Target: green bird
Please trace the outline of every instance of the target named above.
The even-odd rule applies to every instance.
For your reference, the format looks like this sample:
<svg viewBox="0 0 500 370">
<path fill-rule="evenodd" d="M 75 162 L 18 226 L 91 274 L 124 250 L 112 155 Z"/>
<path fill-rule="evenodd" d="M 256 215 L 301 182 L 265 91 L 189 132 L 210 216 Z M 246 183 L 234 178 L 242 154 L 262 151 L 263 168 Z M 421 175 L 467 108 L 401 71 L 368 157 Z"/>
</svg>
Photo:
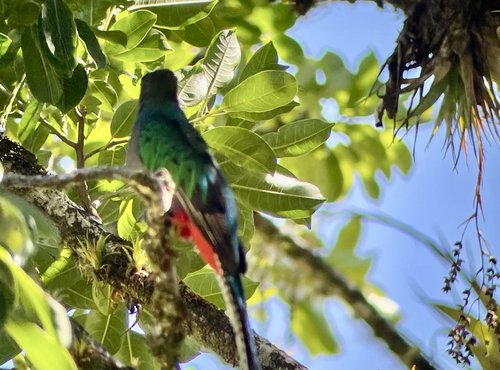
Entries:
<svg viewBox="0 0 500 370">
<path fill-rule="evenodd" d="M 191 239 L 198 249 L 202 257 L 214 270 L 218 278 L 235 335 L 241 369 L 252 370 L 262 369 L 256 354 L 254 337 L 249 324 L 241 278 L 246 270 L 246 262 L 244 252 L 237 234 L 237 208 L 233 193 L 223 176 L 206 143 L 196 129 L 192 126 L 179 106 L 177 98 L 177 80 L 171 70 L 157 70 L 144 76 L 142 80 L 138 114 L 132 132 L 127 155 L 127 165 L 131 168 L 148 170 L 152 172 L 164 168 L 169 171 L 176 185 L 176 191 L 171 208 L 167 214 L 169 221 L 176 226 L 181 237 Z"/>
</svg>

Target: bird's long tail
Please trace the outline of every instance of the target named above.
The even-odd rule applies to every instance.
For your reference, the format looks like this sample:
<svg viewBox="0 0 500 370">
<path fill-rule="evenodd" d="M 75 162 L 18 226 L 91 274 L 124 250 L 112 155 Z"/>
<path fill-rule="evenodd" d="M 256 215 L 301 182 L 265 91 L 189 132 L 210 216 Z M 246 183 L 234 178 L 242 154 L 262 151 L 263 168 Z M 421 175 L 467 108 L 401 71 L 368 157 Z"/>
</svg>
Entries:
<svg viewBox="0 0 500 370">
<path fill-rule="evenodd" d="M 256 347 L 253 333 L 250 327 L 248 318 L 241 280 L 239 276 L 234 276 L 226 274 L 219 277 L 223 295 L 230 321 L 235 332 L 235 339 L 239 357 L 239 369 L 246 370 L 262 370 L 256 352 Z"/>
</svg>

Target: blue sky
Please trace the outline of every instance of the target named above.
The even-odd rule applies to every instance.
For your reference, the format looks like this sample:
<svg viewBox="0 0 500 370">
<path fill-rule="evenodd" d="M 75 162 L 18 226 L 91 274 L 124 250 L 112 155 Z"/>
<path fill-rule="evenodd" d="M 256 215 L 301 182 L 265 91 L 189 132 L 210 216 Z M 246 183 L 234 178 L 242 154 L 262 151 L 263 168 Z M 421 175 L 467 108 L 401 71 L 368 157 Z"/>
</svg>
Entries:
<svg viewBox="0 0 500 370">
<path fill-rule="evenodd" d="M 381 200 L 374 202 L 368 199 L 358 187 L 342 203 L 325 209 L 348 209 L 353 208 L 387 214 L 438 240 L 447 242 L 451 245 L 460 238 L 463 230 L 460 225 L 473 211 L 474 188 L 477 174 L 473 156 L 466 162 L 463 158 L 454 169 L 453 159 L 443 151 L 444 135 L 438 134 L 427 148 L 430 130 L 423 126 L 415 146 L 415 163 L 410 175 L 405 177 L 397 173 L 390 182 L 384 184 Z M 397 326 L 401 333 L 424 349 L 426 353 L 437 359 L 440 369 L 463 369 L 451 361 L 445 353 L 449 323 L 436 315 L 427 302 L 443 301 L 452 302 L 452 297 L 444 295 L 441 290 L 443 279 L 450 267 L 438 260 L 426 247 L 409 237 L 381 225 L 365 223 L 360 244 L 357 250 L 360 256 L 369 256 L 375 259 L 368 277 L 371 282 L 382 289 L 387 296 L 399 304 L 401 319 Z M 393 50 L 398 33 L 402 26 L 403 16 L 389 7 L 382 10 L 370 2 L 359 2 L 353 5 L 341 1 L 315 8 L 299 21 L 289 34 L 300 41 L 307 55 L 317 57 L 327 50 L 334 51 L 343 57 L 349 67 L 354 70 L 359 58 L 372 50 L 382 63 Z M 375 339 L 365 323 L 351 318 L 345 305 L 331 298 L 325 306 L 325 314 L 341 347 L 339 355 L 310 357 L 299 343 L 293 341 L 287 329 L 287 311 L 283 304 L 272 300 L 265 307 L 270 309 L 273 325 L 260 325 L 254 322 L 257 331 L 294 356 L 312 370 L 329 369 L 402 369 L 406 368 L 385 348 L 383 343 Z M 500 219 L 500 204 L 495 193 L 500 189 L 500 178 L 494 170 L 500 166 L 500 150 L 496 144 L 487 147 L 487 159 L 482 191 L 484 215 L 481 226 L 493 252 L 498 256 L 500 236 L 495 220 Z M 184 368 L 205 369 L 224 369 L 220 362 L 207 356 L 201 356 Z M 466 237 L 469 259 L 479 254 L 472 228 Z M 320 234 L 327 239 L 333 239 L 335 232 L 329 232 L 324 220 L 316 219 Z M 413 149 L 413 133 L 407 139 L 408 146 Z"/>
</svg>

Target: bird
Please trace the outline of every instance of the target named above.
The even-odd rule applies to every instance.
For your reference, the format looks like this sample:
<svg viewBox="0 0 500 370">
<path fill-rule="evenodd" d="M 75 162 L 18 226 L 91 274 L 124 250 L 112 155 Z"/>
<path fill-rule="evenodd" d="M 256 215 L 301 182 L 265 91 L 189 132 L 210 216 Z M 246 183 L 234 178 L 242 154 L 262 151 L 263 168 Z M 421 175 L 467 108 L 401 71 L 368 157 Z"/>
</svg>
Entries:
<svg viewBox="0 0 500 370">
<path fill-rule="evenodd" d="M 238 235 L 238 212 L 234 196 L 207 144 L 197 130 L 188 120 L 180 106 L 177 97 L 177 79 L 172 71 L 167 69 L 160 69 L 146 74 L 142 77 L 138 112 L 132 130 L 127 152 L 126 164 L 128 168 L 146 170 L 152 172 L 165 169 L 169 172 L 175 184 L 175 192 L 171 206 L 166 216 L 169 221 L 177 230 L 181 238 L 190 239 L 197 248 L 202 258 L 214 270 L 219 282 L 230 321 L 234 331 L 239 359 L 239 368 L 246 370 L 262 370 L 257 356 L 255 340 L 249 322 L 241 277 L 246 272 L 247 266 L 243 247 Z"/>
</svg>

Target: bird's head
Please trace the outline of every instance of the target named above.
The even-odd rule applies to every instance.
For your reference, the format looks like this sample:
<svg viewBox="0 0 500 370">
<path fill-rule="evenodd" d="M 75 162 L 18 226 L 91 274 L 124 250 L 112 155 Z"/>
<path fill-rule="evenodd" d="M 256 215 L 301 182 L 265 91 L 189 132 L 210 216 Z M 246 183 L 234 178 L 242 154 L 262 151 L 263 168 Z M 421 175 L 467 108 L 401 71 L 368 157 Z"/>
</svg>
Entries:
<svg viewBox="0 0 500 370">
<path fill-rule="evenodd" d="M 146 74 L 142 79 L 141 83 L 140 102 L 143 103 L 147 102 L 156 103 L 177 102 L 177 79 L 172 71 L 165 69 L 160 69 Z"/>
</svg>

